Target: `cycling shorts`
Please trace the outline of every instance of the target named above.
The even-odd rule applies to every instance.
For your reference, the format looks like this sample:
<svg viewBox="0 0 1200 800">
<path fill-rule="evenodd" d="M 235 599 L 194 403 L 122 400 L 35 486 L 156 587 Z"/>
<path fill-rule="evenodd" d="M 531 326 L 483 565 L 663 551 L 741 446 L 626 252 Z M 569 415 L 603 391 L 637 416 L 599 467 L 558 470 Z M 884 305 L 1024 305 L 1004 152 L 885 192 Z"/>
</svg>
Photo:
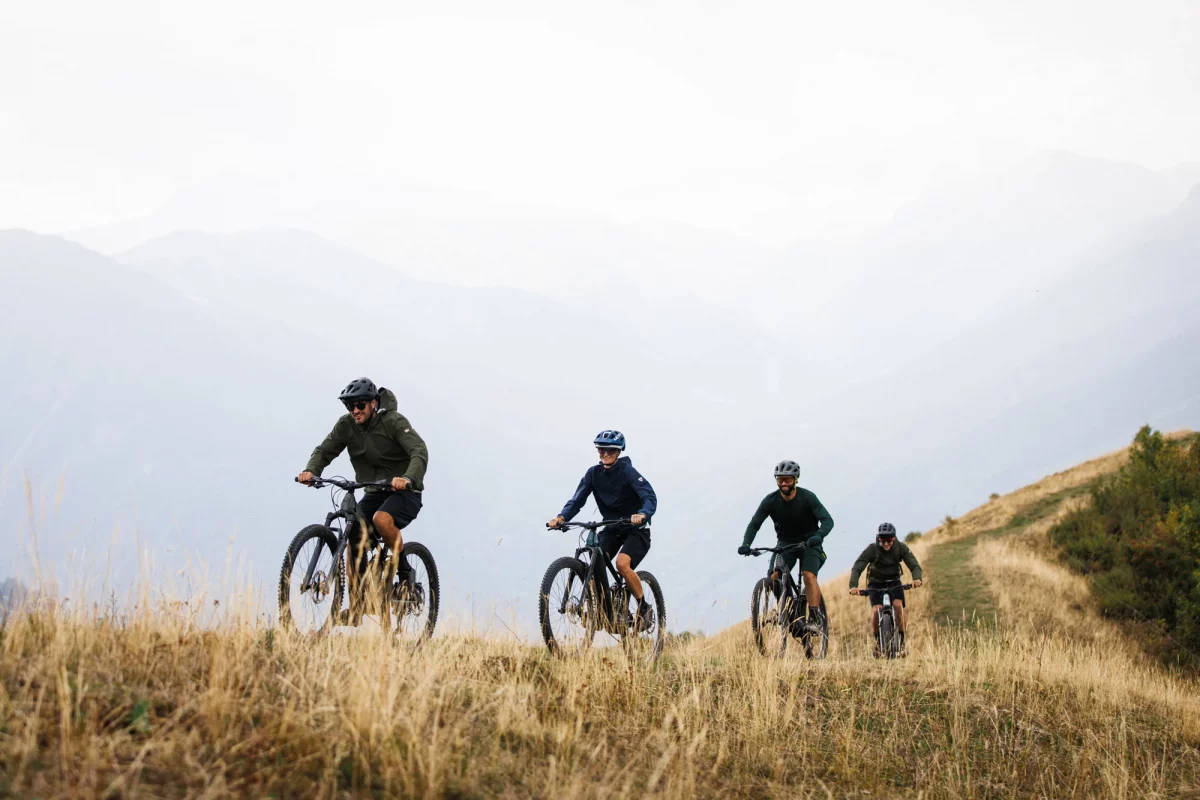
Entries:
<svg viewBox="0 0 1200 800">
<path fill-rule="evenodd" d="M 635 569 L 644 558 L 651 547 L 650 536 L 650 529 L 646 527 L 637 527 L 630 525 L 612 525 L 599 532 L 599 543 L 605 554 L 610 559 L 615 559 L 618 552 L 626 554 L 630 558 L 631 568 Z"/>
</svg>

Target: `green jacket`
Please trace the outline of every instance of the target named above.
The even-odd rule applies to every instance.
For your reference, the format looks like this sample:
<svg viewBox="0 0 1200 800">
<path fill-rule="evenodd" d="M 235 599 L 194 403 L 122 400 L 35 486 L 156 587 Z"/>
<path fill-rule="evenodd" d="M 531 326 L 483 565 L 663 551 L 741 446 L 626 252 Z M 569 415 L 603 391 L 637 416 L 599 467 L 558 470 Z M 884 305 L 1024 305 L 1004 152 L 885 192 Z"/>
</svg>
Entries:
<svg viewBox="0 0 1200 800">
<path fill-rule="evenodd" d="M 395 397 L 389 390 L 381 389 L 380 410 L 363 426 L 359 426 L 349 413 L 340 417 L 327 437 L 314 450 L 305 469 L 317 476 L 344 450 L 348 450 L 355 473 L 355 480 L 362 482 L 403 477 L 409 479 L 414 489 L 420 491 L 424 489 L 423 480 L 428 464 L 428 451 L 425 443 L 406 418 L 397 411 Z"/>
<path fill-rule="evenodd" d="M 922 579 L 923 572 L 915 556 L 907 545 L 897 540 L 888 552 L 875 543 L 870 544 L 860 555 L 852 567 L 849 582 L 850 588 L 856 588 L 862 571 L 867 568 L 867 584 L 884 584 L 899 581 L 902 573 L 901 563 L 907 565 L 914 580 Z"/>
</svg>

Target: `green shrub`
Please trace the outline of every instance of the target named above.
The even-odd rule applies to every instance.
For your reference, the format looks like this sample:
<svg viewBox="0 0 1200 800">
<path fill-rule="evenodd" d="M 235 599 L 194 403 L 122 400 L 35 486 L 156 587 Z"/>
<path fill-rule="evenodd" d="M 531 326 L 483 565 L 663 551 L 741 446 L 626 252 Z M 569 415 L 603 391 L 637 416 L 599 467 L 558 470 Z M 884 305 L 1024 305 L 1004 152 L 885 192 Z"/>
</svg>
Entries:
<svg viewBox="0 0 1200 800">
<path fill-rule="evenodd" d="M 1070 514 L 1051 530 L 1051 538 L 1070 567 L 1092 577 L 1094 594 L 1102 613 L 1115 618 L 1150 622 L 1165 634 L 1168 658 L 1180 662 L 1200 663 L 1200 510 L 1200 447 L 1193 436 L 1186 440 L 1171 440 L 1145 426 L 1138 432 L 1131 447 L 1129 461 L 1116 475 L 1092 488 L 1090 506 Z"/>
<path fill-rule="evenodd" d="M 910 531 L 904 538 L 905 543 L 911 544 L 919 540 L 924 534 L 920 531 Z"/>
</svg>

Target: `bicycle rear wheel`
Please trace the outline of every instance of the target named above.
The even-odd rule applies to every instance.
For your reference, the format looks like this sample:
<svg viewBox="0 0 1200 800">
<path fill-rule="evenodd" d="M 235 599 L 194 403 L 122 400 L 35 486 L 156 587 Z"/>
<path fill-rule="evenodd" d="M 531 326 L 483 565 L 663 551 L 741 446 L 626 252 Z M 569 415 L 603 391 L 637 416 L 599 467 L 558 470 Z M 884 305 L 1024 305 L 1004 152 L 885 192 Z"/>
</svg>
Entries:
<svg viewBox="0 0 1200 800">
<path fill-rule="evenodd" d="M 762 578 L 756 583 L 752 592 L 751 605 L 751 623 L 756 645 L 764 656 L 775 654 L 781 656 L 786 652 L 787 638 L 788 634 L 781 597 L 776 595 L 777 583 L 769 578 Z"/>
<path fill-rule="evenodd" d="M 819 604 L 821 615 L 819 622 L 819 630 L 806 632 L 803 639 L 806 657 L 813 659 L 822 659 L 827 656 L 829 647 L 829 626 L 824 595 L 822 595 Z M 803 609 L 803 613 L 807 613 L 807 609 Z"/>
<path fill-rule="evenodd" d="M 345 589 L 345 572 L 343 559 L 334 564 L 333 559 L 338 540 L 334 532 L 324 525 L 310 525 L 296 534 L 285 555 L 281 569 L 279 587 L 279 620 L 281 628 L 308 636 L 326 633 L 336 624 L 340 613 Z M 312 578 L 308 586 L 304 586 L 305 577 L 309 574 L 311 564 Z"/>
<path fill-rule="evenodd" d="M 639 613 L 641 604 L 627 590 L 621 594 L 626 598 L 628 614 L 618 612 L 617 617 L 618 622 L 623 625 L 622 641 L 631 658 L 650 664 L 654 663 L 664 650 L 666 631 L 666 615 L 665 602 L 660 585 L 655 576 L 647 571 L 640 571 L 636 573 L 641 580 L 643 591 L 643 601 L 649 605 L 651 613 L 644 619 Z M 625 621 L 633 619 L 632 627 Z"/>
<path fill-rule="evenodd" d="M 437 568 L 431 553 L 424 545 L 417 542 L 407 542 L 402 547 L 401 556 L 409 566 L 408 580 L 401 580 L 399 574 L 390 574 L 386 562 L 382 565 L 385 579 L 382 602 L 381 624 L 385 632 L 400 642 L 418 645 L 423 643 L 433 636 L 440 608 L 440 583 Z"/>
<path fill-rule="evenodd" d="M 586 580 L 586 567 L 581 560 L 571 557 L 560 557 L 547 568 L 542 580 L 539 595 L 539 618 L 543 640 L 551 653 L 566 654 L 582 652 L 590 647 L 597 627 L 597 601 L 594 583 Z"/>
</svg>

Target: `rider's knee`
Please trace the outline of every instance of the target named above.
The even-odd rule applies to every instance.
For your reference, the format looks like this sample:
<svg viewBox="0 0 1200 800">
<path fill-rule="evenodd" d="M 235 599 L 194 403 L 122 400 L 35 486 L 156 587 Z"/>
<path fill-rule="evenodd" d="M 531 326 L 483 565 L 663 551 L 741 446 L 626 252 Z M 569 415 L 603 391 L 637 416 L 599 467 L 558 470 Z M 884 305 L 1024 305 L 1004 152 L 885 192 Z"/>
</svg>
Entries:
<svg viewBox="0 0 1200 800">
<path fill-rule="evenodd" d="M 390 530 L 394 525 L 394 519 L 390 514 L 381 510 L 375 512 L 372 518 L 372 522 L 376 529 Z"/>
<path fill-rule="evenodd" d="M 615 561 L 615 565 L 617 569 L 623 572 L 629 571 L 632 569 L 630 556 L 624 553 L 619 553 Z"/>
</svg>

